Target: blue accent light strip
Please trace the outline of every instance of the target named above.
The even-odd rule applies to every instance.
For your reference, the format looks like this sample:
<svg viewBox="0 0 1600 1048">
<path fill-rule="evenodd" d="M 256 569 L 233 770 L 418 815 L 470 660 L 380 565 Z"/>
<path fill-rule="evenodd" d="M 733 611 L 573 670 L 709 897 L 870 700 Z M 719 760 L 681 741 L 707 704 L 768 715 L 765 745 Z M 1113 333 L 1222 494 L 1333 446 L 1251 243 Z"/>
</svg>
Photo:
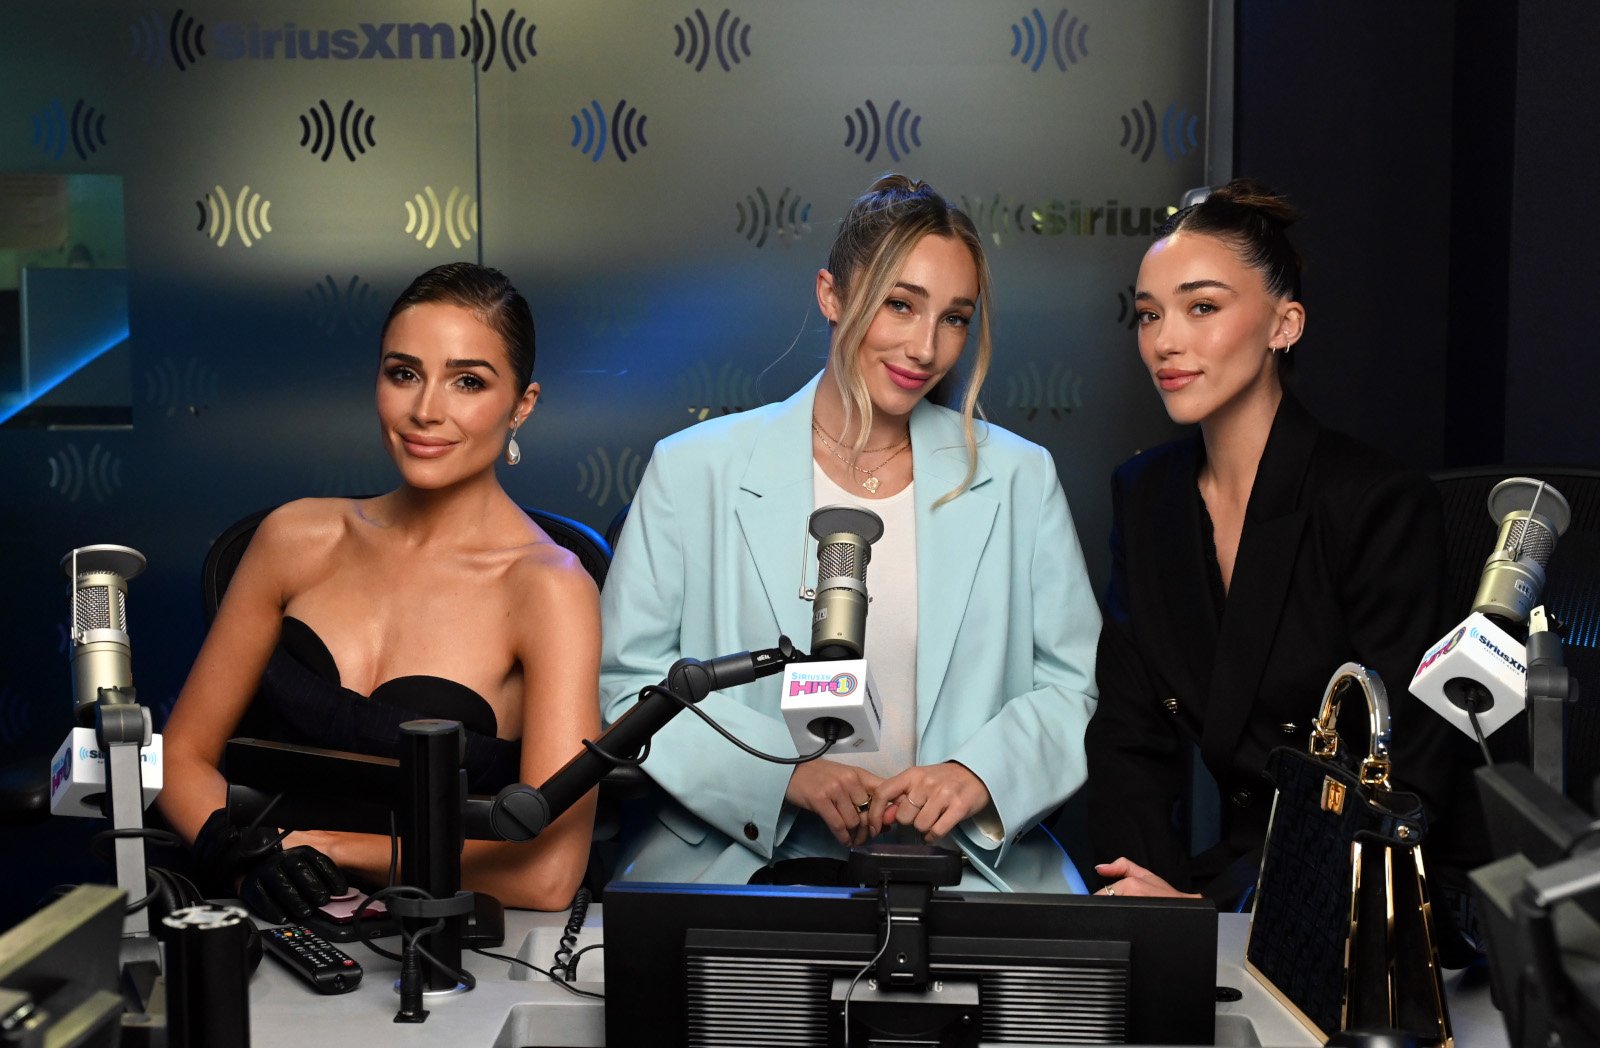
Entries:
<svg viewBox="0 0 1600 1048">
<path fill-rule="evenodd" d="M 125 343 L 129 337 L 129 330 L 123 327 L 119 332 L 115 333 L 107 343 L 86 353 L 78 362 L 40 385 L 31 396 L 8 408 L 0 406 L 0 425 L 4 424 L 93 362 L 112 350 Z"/>
</svg>

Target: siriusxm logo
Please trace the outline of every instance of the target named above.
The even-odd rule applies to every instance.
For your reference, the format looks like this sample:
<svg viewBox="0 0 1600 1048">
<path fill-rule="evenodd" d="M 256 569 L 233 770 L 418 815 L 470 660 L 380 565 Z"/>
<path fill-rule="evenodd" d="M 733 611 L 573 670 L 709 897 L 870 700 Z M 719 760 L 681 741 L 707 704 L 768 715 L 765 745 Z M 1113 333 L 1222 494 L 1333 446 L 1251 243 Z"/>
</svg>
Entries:
<svg viewBox="0 0 1600 1048">
<path fill-rule="evenodd" d="M 455 59 L 458 55 L 455 28 L 445 22 L 361 23 L 352 28 L 299 29 L 292 21 L 273 28 L 233 21 L 219 21 L 209 26 L 211 45 L 208 54 L 223 61 L 284 59 L 295 60 Z"/>
<path fill-rule="evenodd" d="M 1476 639 L 1489 651 L 1517 673 L 1525 675 L 1526 669 L 1523 663 L 1510 656 L 1491 640 L 1488 636 L 1481 633 L 1475 626 L 1470 632 L 1469 636 Z"/>
<path fill-rule="evenodd" d="M 276 27 L 241 21 L 202 22 L 179 7 L 164 31 L 155 11 L 143 15 L 131 25 L 135 57 L 154 68 L 165 60 L 159 43 L 165 37 L 174 66 L 184 72 L 205 57 L 224 61 L 253 60 L 422 60 L 466 58 L 488 73 L 497 58 L 513 73 L 538 54 L 533 38 L 537 27 L 510 8 L 498 23 L 488 11 L 479 9 L 470 21 L 457 27 L 444 22 L 361 22 L 349 27 L 301 28 L 291 21 Z"/>
<path fill-rule="evenodd" d="M 841 673 L 828 678 L 819 676 L 812 679 L 796 679 L 790 681 L 789 692 L 790 697 L 815 694 L 831 694 L 841 696 L 849 696 L 859 687 L 859 681 L 855 674 Z"/>
<path fill-rule="evenodd" d="M 1146 238 L 1176 209 L 1166 206 L 1127 206 L 1114 199 L 1107 200 L 1104 205 L 1086 204 L 1075 197 L 1064 202 L 1058 198 L 1040 202 L 1019 201 L 998 192 L 989 198 L 961 196 L 961 205 L 982 234 L 987 235 L 998 247 L 1004 239 L 1017 235 L 1049 237 L 1064 236 L 1128 236 Z"/>
<path fill-rule="evenodd" d="M 83 761 L 94 761 L 103 762 L 107 759 L 107 755 L 96 748 L 80 746 L 78 750 L 78 760 Z M 153 759 L 147 748 L 140 748 L 140 762 L 146 764 L 151 763 Z"/>
</svg>

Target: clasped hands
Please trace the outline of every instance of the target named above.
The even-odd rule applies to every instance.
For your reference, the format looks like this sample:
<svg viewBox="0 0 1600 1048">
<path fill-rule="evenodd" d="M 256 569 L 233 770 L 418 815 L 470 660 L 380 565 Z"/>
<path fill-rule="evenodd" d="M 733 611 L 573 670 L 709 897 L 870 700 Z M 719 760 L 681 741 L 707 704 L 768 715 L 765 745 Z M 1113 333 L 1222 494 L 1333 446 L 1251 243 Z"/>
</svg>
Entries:
<svg viewBox="0 0 1600 1048">
<path fill-rule="evenodd" d="M 955 761 L 912 767 L 886 779 L 856 766 L 820 759 L 797 766 L 786 789 L 785 800 L 819 815 L 842 846 L 860 845 L 895 824 L 913 827 L 927 843 L 936 843 L 950 834 L 961 821 L 983 810 L 990 802 L 990 793 L 976 774 Z"/>
</svg>

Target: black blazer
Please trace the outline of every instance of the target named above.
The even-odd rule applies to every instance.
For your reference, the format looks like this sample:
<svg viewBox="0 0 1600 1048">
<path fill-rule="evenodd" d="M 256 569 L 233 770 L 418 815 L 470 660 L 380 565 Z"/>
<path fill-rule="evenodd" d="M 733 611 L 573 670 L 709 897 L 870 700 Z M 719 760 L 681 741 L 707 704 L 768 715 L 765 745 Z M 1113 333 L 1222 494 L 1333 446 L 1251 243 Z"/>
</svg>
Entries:
<svg viewBox="0 0 1600 1048">
<path fill-rule="evenodd" d="M 1324 689 L 1339 664 L 1355 660 L 1380 674 L 1392 705 L 1396 786 L 1415 790 L 1438 813 L 1458 776 L 1450 727 L 1407 692 L 1411 676 L 1427 647 L 1442 635 L 1443 521 L 1437 494 L 1428 479 L 1349 437 L 1323 429 L 1287 391 L 1277 412 L 1249 500 L 1228 596 L 1219 619 L 1211 578 L 1216 558 L 1196 479 L 1205 454 L 1199 434 L 1147 451 L 1119 467 L 1113 477 L 1112 573 L 1097 665 L 1100 702 L 1087 732 L 1088 812 L 1097 862 L 1125 855 L 1177 886 L 1231 902 L 1252 880 L 1270 811 L 1272 788 L 1262 775 L 1268 753 L 1277 745 L 1305 746 Z M 1222 793 L 1222 841 L 1194 858 L 1172 829 L 1174 805 L 1186 785 L 1185 741 L 1194 741 Z M 1345 702 L 1340 734 L 1356 748 L 1367 745 L 1366 712 Z"/>
</svg>

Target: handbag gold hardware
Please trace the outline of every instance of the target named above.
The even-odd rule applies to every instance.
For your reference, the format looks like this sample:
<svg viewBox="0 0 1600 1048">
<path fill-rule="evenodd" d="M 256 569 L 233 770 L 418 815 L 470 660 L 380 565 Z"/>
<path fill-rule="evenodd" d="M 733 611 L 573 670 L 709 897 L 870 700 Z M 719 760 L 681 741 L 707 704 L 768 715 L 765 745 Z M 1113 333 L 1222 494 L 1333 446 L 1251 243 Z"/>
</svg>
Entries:
<svg viewBox="0 0 1600 1048">
<path fill-rule="evenodd" d="M 1330 777 L 1326 777 L 1323 782 L 1321 798 L 1321 806 L 1323 810 L 1336 814 L 1342 814 L 1346 791 L 1344 784 Z"/>
</svg>

